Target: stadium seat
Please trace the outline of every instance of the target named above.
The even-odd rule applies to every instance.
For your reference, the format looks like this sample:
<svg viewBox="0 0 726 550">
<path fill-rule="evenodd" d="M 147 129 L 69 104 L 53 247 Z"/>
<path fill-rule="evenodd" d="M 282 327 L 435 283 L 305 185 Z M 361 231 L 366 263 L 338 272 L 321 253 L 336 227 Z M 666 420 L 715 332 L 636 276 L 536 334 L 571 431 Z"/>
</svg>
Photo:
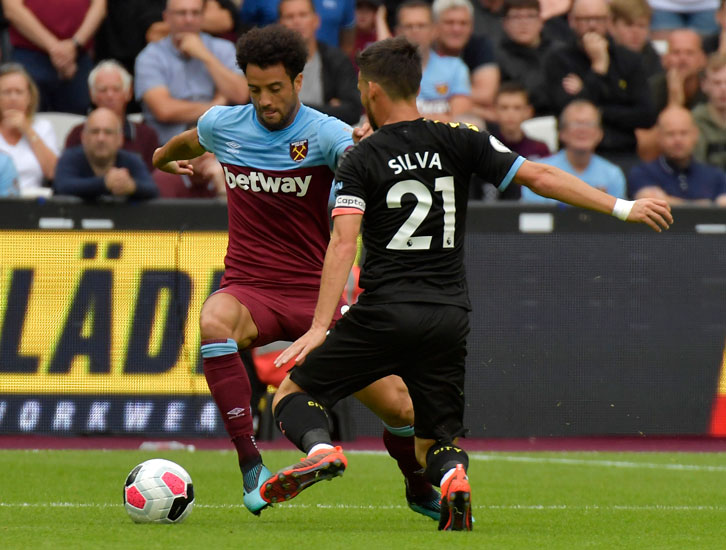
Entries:
<svg viewBox="0 0 726 550">
<path fill-rule="evenodd" d="M 50 122 L 56 135 L 58 148 L 62 150 L 65 144 L 66 137 L 75 126 L 85 121 L 86 117 L 82 115 L 59 112 L 40 112 L 35 115 L 40 120 L 44 119 Z"/>
<path fill-rule="evenodd" d="M 524 121 L 521 126 L 524 133 L 528 137 L 545 143 L 553 154 L 559 149 L 558 140 L 557 119 L 553 116 L 540 116 Z"/>
</svg>

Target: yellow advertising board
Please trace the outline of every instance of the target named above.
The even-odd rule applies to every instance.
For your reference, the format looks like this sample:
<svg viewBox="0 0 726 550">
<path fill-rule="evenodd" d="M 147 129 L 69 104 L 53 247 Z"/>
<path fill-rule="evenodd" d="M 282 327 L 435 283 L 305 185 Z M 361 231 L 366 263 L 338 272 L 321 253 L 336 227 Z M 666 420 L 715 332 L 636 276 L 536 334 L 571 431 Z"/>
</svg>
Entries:
<svg viewBox="0 0 726 550">
<path fill-rule="evenodd" d="M 227 240 L 227 232 L 188 232 L 140 231 L 113 232 L 47 231 L 2 231 L 0 238 L 0 394 L 209 394 L 200 365 L 198 315 L 204 300 L 218 285 L 222 272 Z"/>
</svg>

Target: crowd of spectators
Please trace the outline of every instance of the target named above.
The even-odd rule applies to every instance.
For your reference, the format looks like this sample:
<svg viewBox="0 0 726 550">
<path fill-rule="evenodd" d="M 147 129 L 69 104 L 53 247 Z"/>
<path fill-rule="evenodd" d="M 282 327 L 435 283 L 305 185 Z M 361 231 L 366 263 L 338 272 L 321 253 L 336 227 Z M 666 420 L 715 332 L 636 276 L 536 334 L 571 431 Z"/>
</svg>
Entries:
<svg viewBox="0 0 726 550">
<path fill-rule="evenodd" d="M 190 126 L 211 106 L 248 103 L 247 81 L 235 62 L 235 40 L 252 27 L 279 23 L 302 34 L 309 51 L 300 98 L 305 104 L 354 125 L 366 121 L 357 90 L 355 55 L 372 42 L 400 34 L 418 46 L 423 60 L 419 110 L 426 117 L 446 122 L 472 123 L 485 128 L 509 148 L 533 160 L 556 165 L 619 197 L 662 196 L 674 204 L 692 201 L 726 206 L 726 0 L 65 0 L 2 0 L 0 71 L 0 197 L 70 194 L 89 199 L 104 196 L 138 199 L 156 197 L 224 198 L 225 186 L 219 165 L 211 153 L 197 159 L 193 178 L 155 172 L 150 160 L 156 147 Z M 484 181 L 472 179 L 471 200 L 540 200 L 514 186 L 501 194 Z M 44 112 L 89 116 L 59 138 Z M 526 124 L 532 118 L 558 123 L 549 140 L 532 139 Z M 545 143 L 554 140 L 560 149 L 551 151 Z"/>
</svg>

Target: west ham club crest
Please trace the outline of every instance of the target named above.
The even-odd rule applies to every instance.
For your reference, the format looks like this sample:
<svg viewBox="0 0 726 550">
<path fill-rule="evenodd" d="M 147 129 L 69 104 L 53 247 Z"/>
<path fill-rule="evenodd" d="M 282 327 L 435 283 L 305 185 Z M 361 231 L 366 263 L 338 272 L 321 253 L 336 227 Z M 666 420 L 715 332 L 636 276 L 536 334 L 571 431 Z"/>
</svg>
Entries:
<svg viewBox="0 0 726 550">
<path fill-rule="evenodd" d="M 290 156 L 293 161 L 297 162 L 301 162 L 306 158 L 308 151 L 308 139 L 297 141 L 290 143 Z"/>
</svg>

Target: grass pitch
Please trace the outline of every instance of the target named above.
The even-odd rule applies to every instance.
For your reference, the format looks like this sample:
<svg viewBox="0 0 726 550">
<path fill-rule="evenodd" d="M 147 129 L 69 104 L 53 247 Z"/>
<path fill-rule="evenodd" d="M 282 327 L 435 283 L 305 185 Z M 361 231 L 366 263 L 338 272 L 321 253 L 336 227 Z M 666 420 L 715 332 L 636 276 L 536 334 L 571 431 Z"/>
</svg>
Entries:
<svg viewBox="0 0 726 550">
<path fill-rule="evenodd" d="M 726 457 L 719 453 L 472 453 L 469 474 L 472 486 L 475 524 L 473 533 L 438 533 L 435 522 L 410 511 L 405 504 L 402 481 L 393 461 L 384 454 L 349 452 L 349 467 L 343 477 L 315 485 L 290 502 L 278 505 L 255 518 L 242 507 L 241 481 L 234 453 L 213 451 L 184 452 L 96 451 L 0 451 L 0 546 L 4 549 L 195 549 L 324 549 L 337 548 L 370 550 L 440 548 L 553 549 L 717 549 L 726 548 Z M 177 525 L 138 525 L 131 522 L 122 507 L 122 488 L 126 475 L 137 463 L 156 456 L 179 462 L 194 479 L 196 507 L 184 523 Z M 299 460 L 298 452 L 266 451 L 265 462 L 273 470 Z"/>
</svg>

